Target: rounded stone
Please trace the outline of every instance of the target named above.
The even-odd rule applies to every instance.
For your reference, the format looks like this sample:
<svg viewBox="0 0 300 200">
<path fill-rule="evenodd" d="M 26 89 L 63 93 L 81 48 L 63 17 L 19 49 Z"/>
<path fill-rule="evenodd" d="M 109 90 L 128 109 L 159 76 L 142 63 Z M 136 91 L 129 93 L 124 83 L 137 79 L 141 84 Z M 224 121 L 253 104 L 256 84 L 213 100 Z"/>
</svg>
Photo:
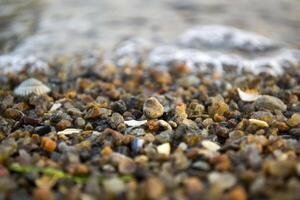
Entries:
<svg viewBox="0 0 300 200">
<path fill-rule="evenodd" d="M 158 118 L 162 116 L 164 112 L 164 108 L 161 104 L 156 98 L 152 97 L 150 97 L 144 102 L 143 111 L 146 117 L 151 119 Z"/>
</svg>

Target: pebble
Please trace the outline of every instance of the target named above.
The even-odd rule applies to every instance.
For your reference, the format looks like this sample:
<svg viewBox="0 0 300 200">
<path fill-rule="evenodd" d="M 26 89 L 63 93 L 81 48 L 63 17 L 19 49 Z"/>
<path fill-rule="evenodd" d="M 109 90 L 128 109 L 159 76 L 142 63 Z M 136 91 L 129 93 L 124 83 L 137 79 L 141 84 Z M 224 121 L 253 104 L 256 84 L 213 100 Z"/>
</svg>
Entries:
<svg viewBox="0 0 300 200">
<path fill-rule="evenodd" d="M 205 107 L 203 105 L 196 102 L 193 102 L 188 106 L 187 111 L 188 117 L 194 119 L 202 116 L 203 112 L 205 111 Z"/>
<path fill-rule="evenodd" d="M 189 195 L 197 195 L 195 194 L 201 195 L 198 193 L 201 193 L 204 189 L 203 183 L 201 182 L 200 181 L 198 178 L 194 177 L 190 177 L 186 179 L 185 179 L 183 183 L 186 191 Z"/>
<path fill-rule="evenodd" d="M 208 140 L 205 140 L 201 142 L 202 146 L 208 150 L 213 152 L 217 152 L 221 147 L 217 144 L 213 142 Z"/>
<path fill-rule="evenodd" d="M 82 115 L 83 114 L 78 108 L 72 107 L 73 108 L 69 108 L 67 109 L 67 113 L 71 115 L 72 116 L 76 116 L 77 117 Z"/>
<path fill-rule="evenodd" d="M 114 112 L 118 112 L 122 114 L 127 110 L 127 108 L 125 102 L 123 100 L 119 100 L 117 101 L 112 103 L 111 106 L 111 107 Z"/>
<path fill-rule="evenodd" d="M 290 127 L 294 127 L 300 124 L 300 114 L 298 113 L 294 113 L 291 117 L 287 122 L 287 123 Z"/>
<path fill-rule="evenodd" d="M 154 97 L 149 97 L 151 98 L 146 99 L 145 103 L 144 101 L 143 111 L 146 117 L 150 119 L 153 119 L 158 118 L 162 116 L 164 112 L 164 108 L 158 100 Z"/>
<path fill-rule="evenodd" d="M 163 120 L 158 120 L 158 123 L 161 129 L 164 130 L 172 130 L 172 129 L 171 125 L 167 122 Z"/>
<path fill-rule="evenodd" d="M 110 121 L 110 124 L 112 128 L 116 129 L 119 125 L 124 124 L 124 119 L 122 115 L 118 113 L 113 113 L 109 121 Z"/>
<path fill-rule="evenodd" d="M 16 120 L 22 119 L 20 118 L 23 116 L 22 112 L 16 109 L 10 108 L 9 108 L 5 110 L 4 115 L 5 117 Z"/>
<path fill-rule="evenodd" d="M 45 126 L 37 126 L 35 129 L 35 133 L 39 135 L 44 135 L 49 133 L 50 131 L 51 133 L 51 127 L 47 125 L 43 125 Z"/>
<path fill-rule="evenodd" d="M 36 188 L 33 192 L 33 198 L 36 200 L 53 200 L 55 199 L 54 195 L 50 189 L 51 188 L 47 188 L 43 187 L 41 188 Z"/>
<path fill-rule="evenodd" d="M 245 189 L 240 186 L 236 186 L 238 187 L 235 187 L 226 194 L 225 197 L 226 200 L 247 200 L 248 198 L 247 199 L 247 194 L 245 190 Z"/>
<path fill-rule="evenodd" d="M 118 171 L 122 174 L 126 174 L 126 175 L 134 173 L 136 169 L 136 165 L 134 161 L 133 160 L 129 158 L 124 158 L 126 159 L 123 159 L 119 162 L 118 167 Z"/>
<path fill-rule="evenodd" d="M 170 131 L 166 130 L 168 131 L 164 131 L 159 134 L 155 136 L 156 141 L 158 141 L 160 143 L 165 143 L 170 142 L 172 141 L 172 137 L 173 133 L 174 132 Z"/>
<path fill-rule="evenodd" d="M 50 153 L 55 151 L 56 147 L 56 142 L 55 142 L 48 137 L 43 137 L 41 141 L 41 146 L 45 151 L 50 152 Z"/>
<path fill-rule="evenodd" d="M 147 179 L 144 185 L 143 191 L 145 194 L 145 198 L 147 199 L 154 200 L 159 199 L 163 199 L 162 197 L 165 192 L 165 187 L 159 179 L 155 177 L 151 177 Z"/>
<path fill-rule="evenodd" d="M 103 185 L 105 190 L 107 193 L 117 195 L 125 191 L 126 190 L 126 186 L 122 180 L 116 177 L 114 177 L 103 181 Z"/>
<path fill-rule="evenodd" d="M 219 172 L 212 172 L 208 175 L 208 179 L 210 184 L 219 186 L 222 190 L 224 190 L 228 189 L 232 187 L 236 184 L 237 180 L 236 177 L 232 174 L 228 172 L 221 173 Z"/>
<path fill-rule="evenodd" d="M 201 161 L 198 161 L 194 162 L 192 165 L 191 164 L 192 168 L 204 171 L 209 171 L 211 169 L 209 164 L 207 162 Z"/>
<path fill-rule="evenodd" d="M 168 156 L 169 154 L 170 156 L 171 148 L 170 143 L 166 143 L 162 144 L 158 146 L 157 147 L 157 151 L 159 154 L 163 154 Z"/>
<path fill-rule="evenodd" d="M 72 122 L 68 120 L 63 119 L 59 121 L 56 125 L 56 127 L 60 130 L 62 130 L 72 127 Z"/>
<path fill-rule="evenodd" d="M 272 111 L 276 110 L 280 110 L 283 111 L 287 110 L 287 106 L 285 105 L 283 101 L 276 97 L 267 95 L 263 95 L 257 99 L 254 103 L 255 107 L 262 110 L 264 109 Z"/>
<path fill-rule="evenodd" d="M 131 147 L 134 152 L 139 152 L 142 148 L 144 144 L 145 141 L 144 140 L 139 138 L 135 138 L 132 142 Z"/>
<path fill-rule="evenodd" d="M 249 119 L 250 124 L 253 124 L 260 128 L 265 128 L 269 127 L 268 123 L 262 120 L 254 119 Z"/>
<path fill-rule="evenodd" d="M 75 120 L 74 124 L 76 124 L 74 125 L 80 128 L 83 128 L 85 126 L 86 122 L 82 117 L 77 117 Z"/>
</svg>

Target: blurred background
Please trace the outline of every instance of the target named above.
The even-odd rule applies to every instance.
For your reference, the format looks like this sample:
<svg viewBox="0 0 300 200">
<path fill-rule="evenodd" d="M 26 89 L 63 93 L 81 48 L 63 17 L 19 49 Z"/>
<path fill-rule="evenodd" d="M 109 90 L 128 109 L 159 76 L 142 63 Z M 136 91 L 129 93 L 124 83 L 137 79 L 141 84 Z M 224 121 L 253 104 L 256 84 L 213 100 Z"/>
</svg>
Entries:
<svg viewBox="0 0 300 200">
<path fill-rule="evenodd" d="M 71 53 L 81 50 L 95 48 L 111 49 L 121 40 L 127 37 L 134 36 L 153 38 L 168 42 L 174 41 L 178 36 L 187 29 L 198 25 L 215 24 L 224 24 L 255 32 L 279 41 L 285 42 L 296 48 L 300 48 L 300 0 L 208 0 L 204 1 L 196 0 L 123 0 L 116 1 L 110 0 L 0 0 L 0 53 L 14 52 L 20 54 L 44 54 L 51 55 L 63 53 Z"/>
</svg>

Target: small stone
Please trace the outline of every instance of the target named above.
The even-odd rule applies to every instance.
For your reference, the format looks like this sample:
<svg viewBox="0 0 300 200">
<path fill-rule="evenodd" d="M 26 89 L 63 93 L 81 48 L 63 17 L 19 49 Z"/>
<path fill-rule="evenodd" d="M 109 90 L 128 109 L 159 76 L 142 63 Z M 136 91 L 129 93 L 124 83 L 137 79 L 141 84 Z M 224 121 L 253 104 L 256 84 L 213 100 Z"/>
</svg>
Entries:
<svg viewBox="0 0 300 200">
<path fill-rule="evenodd" d="M 136 165 L 134 161 L 132 159 L 128 158 L 124 159 L 123 159 L 119 162 L 118 167 L 118 171 L 122 174 L 130 174 L 134 173 L 136 169 Z"/>
<path fill-rule="evenodd" d="M 192 164 L 192 168 L 204 171 L 208 171 L 210 170 L 210 166 L 207 162 L 201 161 L 196 161 L 196 162 Z"/>
<path fill-rule="evenodd" d="M 289 134 L 294 137 L 299 138 L 300 138 L 300 128 L 292 128 L 291 130 L 290 128 Z"/>
<path fill-rule="evenodd" d="M 247 194 L 244 188 L 243 188 L 239 186 L 238 186 L 234 188 L 225 195 L 225 200 L 247 200 Z"/>
<path fill-rule="evenodd" d="M 217 144 L 213 142 L 208 140 L 205 140 L 201 142 L 202 146 L 208 150 L 213 152 L 217 152 L 221 147 Z"/>
<path fill-rule="evenodd" d="M 100 116 L 100 108 L 96 107 L 92 107 L 88 109 L 84 117 L 86 119 L 94 119 Z"/>
<path fill-rule="evenodd" d="M 202 125 L 203 123 L 204 127 L 208 128 L 208 127 L 214 123 L 212 118 L 208 118 L 204 120 L 203 119 Z"/>
<path fill-rule="evenodd" d="M 56 142 L 55 142 L 49 138 L 47 137 L 43 137 L 41 141 L 41 146 L 45 151 L 50 152 L 50 153 L 55 151 L 57 144 L 56 146 Z"/>
<path fill-rule="evenodd" d="M 35 133 L 39 135 L 44 135 L 50 132 L 51 132 L 51 127 L 47 125 L 43 126 L 39 126 L 35 128 Z"/>
<path fill-rule="evenodd" d="M 68 108 L 67 111 L 67 113 L 71 115 L 72 116 L 77 116 L 77 117 L 82 115 L 83 114 L 78 108 L 72 107 L 73 108 Z"/>
<path fill-rule="evenodd" d="M 202 182 L 198 181 L 200 180 L 194 177 L 190 177 L 190 178 L 185 179 L 183 183 L 187 194 L 191 195 L 195 195 L 200 193 L 204 190 L 204 186 L 203 186 Z"/>
<path fill-rule="evenodd" d="M 101 108 L 94 106 L 90 108 L 89 108 L 85 115 L 85 119 L 89 119 L 102 118 L 108 118 L 110 115 L 111 117 L 112 111 L 106 108 Z"/>
<path fill-rule="evenodd" d="M 172 135 L 173 135 L 172 131 L 167 131 L 169 130 L 165 131 L 164 131 L 159 134 L 155 136 L 156 141 L 158 141 L 160 143 L 164 143 L 171 142 L 172 140 Z"/>
<path fill-rule="evenodd" d="M 172 130 L 172 128 L 169 123 L 163 120 L 158 120 L 158 123 L 161 129 L 164 130 Z"/>
<path fill-rule="evenodd" d="M 113 151 L 109 146 L 104 147 L 101 151 L 101 155 L 104 157 L 110 157 L 108 156 L 112 155 Z"/>
<path fill-rule="evenodd" d="M 144 140 L 139 138 L 135 138 L 132 142 L 131 147 L 134 152 L 138 152 L 142 149 L 144 142 Z"/>
<path fill-rule="evenodd" d="M 150 97 L 144 102 L 143 111 L 146 117 L 152 119 L 158 118 L 162 116 L 164 112 L 164 108 L 158 100 L 154 97 Z"/>
<path fill-rule="evenodd" d="M 291 117 L 287 122 L 287 123 L 290 127 L 294 127 L 300 124 L 300 114 L 298 113 L 294 113 Z"/>
<path fill-rule="evenodd" d="M 67 171 L 72 175 L 78 176 L 83 175 L 87 175 L 89 173 L 89 169 L 86 165 L 79 163 L 75 163 L 73 164 L 69 164 L 71 165 L 67 166 Z"/>
<path fill-rule="evenodd" d="M 176 122 L 177 124 L 181 124 L 183 121 L 187 119 L 188 115 L 186 112 L 186 104 L 182 103 L 178 103 L 175 108 L 175 112 Z"/>
<path fill-rule="evenodd" d="M 118 100 L 120 101 L 113 102 L 111 105 L 111 107 L 114 112 L 118 112 L 122 114 L 127 110 L 127 108 L 125 102 L 122 100 Z"/>
<path fill-rule="evenodd" d="M 188 107 L 187 109 L 187 113 L 189 118 L 193 119 L 201 117 L 202 113 L 205 111 L 205 107 L 203 105 L 196 102 L 192 102 Z"/>
<path fill-rule="evenodd" d="M 220 189 L 224 190 L 228 189 L 232 187 L 236 184 L 237 180 L 235 176 L 230 173 L 226 172 L 222 173 L 216 172 L 211 172 L 208 176 L 209 183 L 213 185 L 216 185 L 220 187 Z"/>
<path fill-rule="evenodd" d="M 273 120 L 274 116 L 273 115 L 270 111 L 259 111 L 252 113 L 250 118 L 252 119 L 256 119 L 264 121 L 268 123 L 269 125 Z"/>
<path fill-rule="evenodd" d="M 22 112 L 19 111 L 19 110 L 11 108 L 9 108 L 5 110 L 4 115 L 5 117 L 10 118 L 16 120 L 22 119 L 20 118 L 23 116 Z"/>
<path fill-rule="evenodd" d="M 36 118 L 29 117 L 27 116 L 23 116 L 20 121 L 22 122 L 22 124 L 30 125 L 35 126 L 39 125 L 41 121 L 40 119 Z"/>
<path fill-rule="evenodd" d="M 82 117 L 78 117 L 76 118 L 74 123 L 76 124 L 74 125 L 80 128 L 83 128 L 85 126 L 86 122 Z"/>
<path fill-rule="evenodd" d="M 106 192 L 110 193 L 111 194 L 117 195 L 125 191 L 126 189 L 126 187 L 124 183 L 121 179 L 114 177 L 116 178 L 111 178 L 107 180 L 104 180 L 103 182 L 103 186 Z"/>
<path fill-rule="evenodd" d="M 146 199 L 154 200 L 157 199 L 162 199 L 162 197 L 165 192 L 165 187 L 159 179 L 154 177 L 151 177 L 147 179 L 144 186 L 143 191 L 145 193 Z"/>
<path fill-rule="evenodd" d="M 263 95 L 257 99 L 254 103 L 255 107 L 258 109 L 264 109 L 272 111 L 275 110 L 279 110 L 284 111 L 288 108 L 287 107 L 279 98 L 272 96 L 267 95 Z"/>
<path fill-rule="evenodd" d="M 256 119 L 249 119 L 250 124 L 253 124 L 260 128 L 265 128 L 269 127 L 268 123 L 264 121 Z"/>
<path fill-rule="evenodd" d="M 277 161 L 271 160 L 269 161 L 264 162 L 263 168 L 266 173 L 276 177 L 287 177 L 293 174 L 296 170 L 296 162 L 288 160 Z"/>
<path fill-rule="evenodd" d="M 60 130 L 62 130 L 72 127 L 72 122 L 71 122 L 68 120 L 63 119 L 59 121 L 56 125 L 56 127 Z"/>
<path fill-rule="evenodd" d="M 51 188 L 44 187 L 40 187 L 42 188 L 38 188 L 33 191 L 33 198 L 36 200 L 54 200 L 55 198 L 53 192 L 49 189 Z"/>
<path fill-rule="evenodd" d="M 229 111 L 229 106 L 225 103 L 223 98 L 221 96 L 217 96 L 211 99 L 212 103 L 212 104 L 208 109 L 208 113 L 212 116 L 216 115 L 214 114 L 225 115 L 223 114 Z"/>
<path fill-rule="evenodd" d="M 174 169 L 179 171 L 187 169 L 189 166 L 190 162 L 187 158 L 183 152 L 179 151 L 180 152 L 177 152 L 173 155 L 172 156 L 174 165 Z"/>
<path fill-rule="evenodd" d="M 166 143 L 162 144 L 158 146 L 157 145 L 157 149 L 158 153 L 163 154 L 168 156 L 169 155 L 170 155 L 171 148 L 170 143 Z"/>
</svg>

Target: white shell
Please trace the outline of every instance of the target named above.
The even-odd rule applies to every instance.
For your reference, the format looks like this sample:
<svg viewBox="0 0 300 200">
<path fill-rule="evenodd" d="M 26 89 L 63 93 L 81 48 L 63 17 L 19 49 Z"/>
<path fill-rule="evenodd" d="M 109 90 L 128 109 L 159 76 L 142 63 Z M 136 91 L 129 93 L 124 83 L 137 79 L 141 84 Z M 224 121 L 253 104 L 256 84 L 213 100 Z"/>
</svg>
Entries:
<svg viewBox="0 0 300 200">
<path fill-rule="evenodd" d="M 140 126 L 147 123 L 147 120 L 138 121 L 134 120 L 127 120 L 129 121 L 124 121 L 124 122 L 127 126 L 136 127 Z"/>
<path fill-rule="evenodd" d="M 241 100 L 247 102 L 252 102 L 258 99 L 261 95 L 257 94 L 253 94 L 247 93 L 243 91 L 239 88 L 237 89 L 238 91 L 238 93 Z"/>
<path fill-rule="evenodd" d="M 60 108 L 62 105 L 61 103 L 54 103 L 50 109 L 49 112 L 52 112 Z"/>
<path fill-rule="evenodd" d="M 57 135 L 69 135 L 79 133 L 83 130 L 79 129 L 69 128 L 70 129 L 66 129 L 62 131 L 57 132 Z"/>
<path fill-rule="evenodd" d="M 27 96 L 31 94 L 33 94 L 42 95 L 47 93 L 51 91 L 49 87 L 45 85 L 40 81 L 36 79 L 32 78 L 31 78 L 22 82 L 19 86 L 15 88 L 14 93 L 19 96 Z"/>
</svg>

